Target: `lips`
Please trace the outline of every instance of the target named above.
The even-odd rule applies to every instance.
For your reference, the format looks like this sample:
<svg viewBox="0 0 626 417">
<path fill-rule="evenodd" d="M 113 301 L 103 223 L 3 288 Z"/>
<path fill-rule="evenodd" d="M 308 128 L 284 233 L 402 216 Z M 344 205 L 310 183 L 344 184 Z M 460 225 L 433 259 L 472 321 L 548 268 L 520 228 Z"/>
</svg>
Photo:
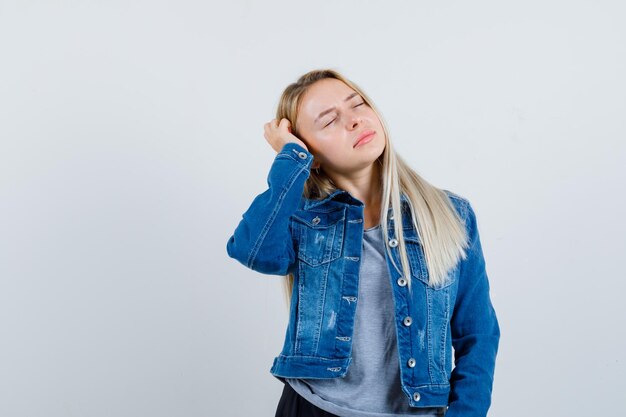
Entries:
<svg viewBox="0 0 626 417">
<path fill-rule="evenodd" d="M 366 139 L 364 140 L 368 141 L 371 139 L 370 136 L 376 133 L 375 131 L 371 130 L 365 130 L 357 137 L 354 143 L 353 148 L 357 146 L 361 140 Z"/>
</svg>

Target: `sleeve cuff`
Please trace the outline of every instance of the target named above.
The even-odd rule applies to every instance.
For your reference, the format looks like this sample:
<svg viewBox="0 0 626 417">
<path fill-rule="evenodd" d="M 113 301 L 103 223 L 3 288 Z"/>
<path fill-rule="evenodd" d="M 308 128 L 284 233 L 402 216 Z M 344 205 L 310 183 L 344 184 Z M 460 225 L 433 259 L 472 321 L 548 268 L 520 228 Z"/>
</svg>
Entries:
<svg viewBox="0 0 626 417">
<path fill-rule="evenodd" d="M 313 158 L 313 155 L 307 150 L 299 144 L 295 142 L 289 142 L 284 145 L 279 154 L 291 157 L 306 164 L 310 162 Z"/>
</svg>

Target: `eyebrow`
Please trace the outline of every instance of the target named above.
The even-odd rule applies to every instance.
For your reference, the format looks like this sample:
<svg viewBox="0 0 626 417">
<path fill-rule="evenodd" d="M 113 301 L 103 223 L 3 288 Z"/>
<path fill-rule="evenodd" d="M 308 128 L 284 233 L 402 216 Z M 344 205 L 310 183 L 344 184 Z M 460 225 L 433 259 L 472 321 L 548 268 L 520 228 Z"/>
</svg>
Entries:
<svg viewBox="0 0 626 417">
<path fill-rule="evenodd" d="M 337 108 L 334 106 L 320 113 L 315 120 L 314 123 L 318 123 L 316 122 L 325 115 L 335 110 Z M 348 96 L 344 101 L 344 102 L 349 100 L 354 97 L 358 95 L 358 93 L 356 92 L 354 92 Z"/>
</svg>

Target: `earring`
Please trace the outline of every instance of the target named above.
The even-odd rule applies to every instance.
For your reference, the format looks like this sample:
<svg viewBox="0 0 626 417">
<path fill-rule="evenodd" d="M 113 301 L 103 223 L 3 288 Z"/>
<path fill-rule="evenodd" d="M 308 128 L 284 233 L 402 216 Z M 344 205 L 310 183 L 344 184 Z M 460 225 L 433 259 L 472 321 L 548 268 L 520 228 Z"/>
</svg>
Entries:
<svg viewBox="0 0 626 417">
<path fill-rule="evenodd" d="M 319 167 L 318 167 L 316 168 L 315 169 L 315 170 L 318 176 L 319 174 Z"/>
</svg>

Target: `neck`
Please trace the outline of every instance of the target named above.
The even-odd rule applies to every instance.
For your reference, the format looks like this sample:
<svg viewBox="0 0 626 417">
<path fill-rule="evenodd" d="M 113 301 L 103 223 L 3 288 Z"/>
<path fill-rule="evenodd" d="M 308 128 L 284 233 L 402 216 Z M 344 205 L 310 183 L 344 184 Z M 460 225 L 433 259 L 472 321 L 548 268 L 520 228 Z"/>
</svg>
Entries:
<svg viewBox="0 0 626 417">
<path fill-rule="evenodd" d="M 375 217 L 380 210 L 382 188 L 380 178 L 380 166 L 377 161 L 369 166 L 348 176 L 342 175 L 335 175 L 329 174 L 334 183 L 337 187 L 350 193 L 350 195 L 363 203 L 366 211 Z"/>
</svg>

